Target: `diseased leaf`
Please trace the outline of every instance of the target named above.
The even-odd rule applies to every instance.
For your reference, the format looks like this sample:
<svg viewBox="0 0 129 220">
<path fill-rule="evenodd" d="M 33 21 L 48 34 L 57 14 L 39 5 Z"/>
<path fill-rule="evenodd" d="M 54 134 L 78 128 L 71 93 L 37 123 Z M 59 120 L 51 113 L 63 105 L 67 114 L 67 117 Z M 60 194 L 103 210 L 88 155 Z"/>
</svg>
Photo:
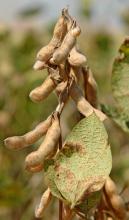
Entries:
<svg viewBox="0 0 129 220">
<path fill-rule="evenodd" d="M 59 191 L 58 190 L 58 189 L 54 181 L 54 174 L 55 176 L 54 169 L 54 161 L 53 159 L 49 159 L 45 161 L 44 167 L 45 175 L 47 174 L 47 179 L 46 177 L 48 185 L 51 190 L 52 194 L 56 197 L 60 199 L 63 199 Z"/>
<path fill-rule="evenodd" d="M 70 204 L 72 208 L 82 203 L 85 198 L 92 193 L 100 190 L 103 186 L 106 179 L 110 172 L 112 164 L 111 154 L 110 147 L 108 144 L 108 138 L 107 133 L 103 124 L 96 115 L 94 112 L 93 114 L 88 117 L 83 119 L 74 127 L 72 131 L 68 136 L 66 140 L 63 148 L 57 155 L 55 159 L 53 167 L 55 173 L 54 177 L 54 181 L 59 191 L 65 200 Z"/>
</svg>

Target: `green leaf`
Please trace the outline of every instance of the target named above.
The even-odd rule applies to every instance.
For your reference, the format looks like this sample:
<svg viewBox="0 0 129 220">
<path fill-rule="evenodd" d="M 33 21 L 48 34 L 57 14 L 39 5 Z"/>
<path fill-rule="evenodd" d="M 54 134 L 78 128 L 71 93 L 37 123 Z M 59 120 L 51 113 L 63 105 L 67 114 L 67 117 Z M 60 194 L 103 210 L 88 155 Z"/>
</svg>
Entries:
<svg viewBox="0 0 129 220">
<path fill-rule="evenodd" d="M 55 159 L 53 167 L 54 175 L 54 181 L 60 193 L 65 200 L 70 204 L 71 208 L 73 208 L 78 205 L 82 203 L 88 195 L 92 193 L 100 190 L 103 186 L 106 179 L 110 172 L 112 164 L 111 154 L 110 147 L 108 143 L 108 138 L 107 133 L 103 124 L 96 115 L 94 112 L 93 114 L 88 117 L 83 119 L 76 125 L 68 136 L 66 140 L 63 148 L 57 155 Z"/>
<path fill-rule="evenodd" d="M 123 114 L 128 116 L 129 118 L 129 39 L 126 39 L 121 46 L 119 50 L 120 51 L 120 55 L 115 59 L 113 66 L 111 82 L 112 89 L 113 95 L 116 101 L 116 106 L 119 112 L 120 112 Z"/>
<path fill-rule="evenodd" d="M 129 119 L 128 115 L 123 114 L 125 113 L 120 113 L 116 107 L 104 105 L 101 105 L 102 109 L 103 112 L 107 115 L 112 118 L 112 119 L 118 126 L 122 128 L 122 130 L 128 133 L 129 133 Z"/>
<path fill-rule="evenodd" d="M 111 80 L 111 84 L 113 96 L 116 102 L 116 104 L 117 105 L 108 107 L 103 105 L 102 106 L 102 111 L 104 112 L 116 122 L 125 132 L 129 133 L 129 38 L 126 38 L 120 47 L 119 51 L 119 55 L 116 58 L 113 64 L 112 75 Z"/>
</svg>

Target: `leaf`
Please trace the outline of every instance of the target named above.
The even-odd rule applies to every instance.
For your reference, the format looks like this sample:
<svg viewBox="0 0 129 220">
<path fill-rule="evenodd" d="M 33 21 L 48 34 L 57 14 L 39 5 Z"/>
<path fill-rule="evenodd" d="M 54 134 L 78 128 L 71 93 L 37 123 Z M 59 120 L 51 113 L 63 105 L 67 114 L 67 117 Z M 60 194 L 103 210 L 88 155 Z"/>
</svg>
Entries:
<svg viewBox="0 0 129 220">
<path fill-rule="evenodd" d="M 103 105 L 102 107 L 103 109 L 102 111 L 104 112 L 116 122 L 125 132 L 129 133 L 129 38 L 126 38 L 122 44 L 119 50 L 119 54 L 115 60 L 113 64 L 112 75 L 111 80 L 111 84 L 113 96 L 116 102 L 116 104 L 117 105 L 108 107 Z"/>
<path fill-rule="evenodd" d="M 58 190 L 58 189 L 54 181 L 54 174 L 55 176 L 54 169 L 54 161 L 53 159 L 49 159 L 45 161 L 44 167 L 45 175 L 47 182 L 48 185 L 51 190 L 51 193 L 56 197 L 60 199 L 63 199 L 59 191 Z"/>
<path fill-rule="evenodd" d="M 120 113 L 116 107 L 104 105 L 101 105 L 102 109 L 103 112 L 110 117 L 111 117 L 114 122 L 126 132 L 129 133 L 129 117 L 126 115 L 122 113 Z"/>
<path fill-rule="evenodd" d="M 87 214 L 87 213 L 99 203 L 101 196 L 101 191 L 98 191 L 93 193 L 85 199 L 82 203 L 75 207 L 75 209 L 76 209 L 80 212 L 85 214 L 86 216 Z"/>
<path fill-rule="evenodd" d="M 116 106 L 121 113 L 128 116 L 129 118 L 129 39 L 126 39 L 121 46 L 119 50 L 120 51 L 120 55 L 115 59 L 113 66 L 111 82 L 112 89 L 113 95 L 116 101 Z"/>
<path fill-rule="evenodd" d="M 63 197 L 71 206 L 73 209 L 76 205 L 81 204 L 85 197 L 92 193 L 100 190 L 103 186 L 106 179 L 110 172 L 112 164 L 111 160 L 111 154 L 110 147 L 108 144 L 108 136 L 103 124 L 96 115 L 94 112 L 93 114 L 88 117 L 83 119 L 76 125 L 68 136 L 65 142 L 63 149 L 58 153 L 56 157 L 53 165 L 55 174 L 54 177 L 54 181 L 59 191 Z"/>
</svg>

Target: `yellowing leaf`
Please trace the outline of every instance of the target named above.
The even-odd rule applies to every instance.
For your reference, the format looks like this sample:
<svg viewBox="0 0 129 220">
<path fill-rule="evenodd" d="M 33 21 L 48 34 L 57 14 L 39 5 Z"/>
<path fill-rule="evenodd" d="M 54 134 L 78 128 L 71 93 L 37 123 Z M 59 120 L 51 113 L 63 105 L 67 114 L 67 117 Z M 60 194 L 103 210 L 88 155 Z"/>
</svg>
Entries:
<svg viewBox="0 0 129 220">
<path fill-rule="evenodd" d="M 93 114 L 88 117 L 83 119 L 76 125 L 68 136 L 66 140 L 63 148 L 57 155 L 54 162 L 54 170 L 55 174 L 54 177 L 54 181 L 56 185 L 58 190 L 64 199 L 70 204 L 72 208 L 82 203 L 85 198 L 92 193 L 100 190 L 103 186 L 108 175 L 109 175 L 112 165 L 111 153 L 109 144 L 108 143 L 108 138 L 107 133 L 103 124 L 96 115 L 94 112 Z"/>
<path fill-rule="evenodd" d="M 58 190 L 58 189 L 54 181 L 54 174 L 55 176 L 54 169 L 54 161 L 53 159 L 49 159 L 45 161 L 44 169 L 46 178 L 47 179 L 47 183 L 50 188 L 52 193 L 54 196 L 60 198 L 58 199 L 63 199 L 59 191 Z"/>
</svg>

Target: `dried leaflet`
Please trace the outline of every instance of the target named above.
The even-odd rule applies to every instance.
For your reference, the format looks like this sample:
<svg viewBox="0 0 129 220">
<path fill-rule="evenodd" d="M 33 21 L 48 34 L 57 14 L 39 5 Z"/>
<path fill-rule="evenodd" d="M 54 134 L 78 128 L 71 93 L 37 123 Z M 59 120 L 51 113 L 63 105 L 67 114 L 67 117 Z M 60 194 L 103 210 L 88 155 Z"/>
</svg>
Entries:
<svg viewBox="0 0 129 220">
<path fill-rule="evenodd" d="M 55 48 L 59 47 L 66 33 L 67 29 L 66 18 L 65 20 L 64 11 L 67 9 L 63 9 L 62 12 L 62 14 L 57 22 L 55 27 L 54 30 L 52 39 L 48 45 L 42 48 L 41 49 L 38 53 L 37 55 L 37 59 L 46 63 L 49 60 L 53 53 L 55 49 Z"/>
<path fill-rule="evenodd" d="M 55 118 L 51 126 L 48 130 L 43 142 L 42 143 L 38 149 L 38 150 L 31 153 L 26 157 L 25 164 L 27 170 L 31 170 L 31 168 L 34 168 L 40 165 L 44 164 L 44 160 L 51 157 L 56 153 L 58 145 L 58 141 L 60 136 L 60 127 L 58 118 Z"/>
<path fill-rule="evenodd" d="M 31 131 L 22 136 L 18 136 L 10 137 L 6 139 L 5 140 L 4 142 L 7 148 L 8 147 L 10 149 L 21 149 L 28 146 L 33 144 L 41 138 L 47 131 L 51 124 L 51 117 L 49 117 L 44 121 L 42 122 L 38 125 Z"/>
</svg>

